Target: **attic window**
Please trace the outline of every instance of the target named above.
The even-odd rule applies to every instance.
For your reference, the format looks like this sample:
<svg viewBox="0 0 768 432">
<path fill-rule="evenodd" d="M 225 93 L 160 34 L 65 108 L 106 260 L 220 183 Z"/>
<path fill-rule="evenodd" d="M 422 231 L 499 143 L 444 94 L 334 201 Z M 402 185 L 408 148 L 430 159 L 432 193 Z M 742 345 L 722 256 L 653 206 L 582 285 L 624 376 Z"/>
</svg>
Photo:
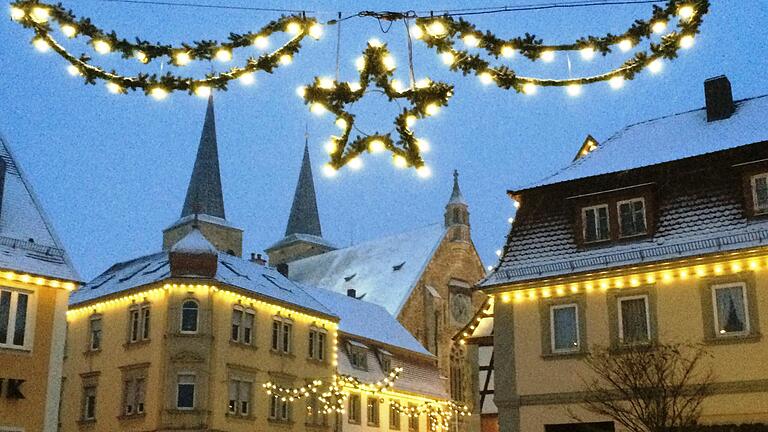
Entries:
<svg viewBox="0 0 768 432">
<path fill-rule="evenodd" d="M 762 173 L 751 177 L 751 181 L 754 213 L 759 214 L 768 213 L 768 173 Z"/>
<path fill-rule="evenodd" d="M 382 370 L 385 374 L 389 374 L 392 369 L 391 362 L 393 355 L 389 352 L 380 348 L 378 351 L 378 357 Z"/>
<path fill-rule="evenodd" d="M 350 362 L 353 368 L 364 370 L 368 370 L 367 363 L 367 348 L 365 345 L 352 341 L 350 341 L 348 345 L 348 350 Z"/>
<path fill-rule="evenodd" d="M 350 281 L 356 276 L 356 272 L 355 274 L 353 274 L 349 276 L 344 277 L 345 282 L 349 282 Z"/>
<path fill-rule="evenodd" d="M 405 264 L 405 261 L 401 263 L 393 266 L 393 271 L 398 271 L 402 269 Z"/>
<path fill-rule="evenodd" d="M 278 288 L 285 291 L 291 292 L 293 291 L 289 288 L 282 286 L 276 282 L 275 278 L 271 276 L 266 274 L 262 274 L 262 277 Z"/>
</svg>

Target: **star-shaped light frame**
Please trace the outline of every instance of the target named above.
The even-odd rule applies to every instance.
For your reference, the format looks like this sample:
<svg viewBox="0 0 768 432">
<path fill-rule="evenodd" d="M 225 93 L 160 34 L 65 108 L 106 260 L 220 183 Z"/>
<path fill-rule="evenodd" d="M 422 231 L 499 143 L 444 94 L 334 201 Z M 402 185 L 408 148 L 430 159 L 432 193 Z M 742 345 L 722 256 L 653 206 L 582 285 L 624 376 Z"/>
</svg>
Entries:
<svg viewBox="0 0 768 432">
<path fill-rule="evenodd" d="M 341 136 L 332 136 L 326 148 L 331 157 L 326 167 L 326 174 L 332 174 L 348 163 L 353 167 L 361 154 L 365 152 L 374 153 L 387 149 L 393 154 L 393 161 L 397 167 L 415 167 L 420 175 L 428 175 L 429 171 L 422 158 L 424 142 L 417 139 L 411 128 L 417 120 L 436 114 L 440 108 L 447 105 L 448 99 L 453 95 L 453 86 L 442 82 L 433 82 L 427 79 L 418 81 L 410 88 L 402 89 L 397 85 L 397 81 L 392 79 L 395 70 L 394 59 L 385 45 L 372 39 L 358 61 L 359 82 L 340 82 L 326 78 L 316 77 L 311 85 L 300 88 L 300 94 L 314 113 L 323 113 L 328 110 L 336 116 L 336 123 L 342 131 Z M 356 137 L 350 143 L 350 136 L 355 120 L 355 115 L 346 110 L 345 106 L 359 101 L 365 94 L 370 84 L 375 84 L 390 100 L 403 99 L 410 103 L 393 121 L 400 140 L 395 141 L 392 137 L 392 133 L 378 133 Z"/>
</svg>

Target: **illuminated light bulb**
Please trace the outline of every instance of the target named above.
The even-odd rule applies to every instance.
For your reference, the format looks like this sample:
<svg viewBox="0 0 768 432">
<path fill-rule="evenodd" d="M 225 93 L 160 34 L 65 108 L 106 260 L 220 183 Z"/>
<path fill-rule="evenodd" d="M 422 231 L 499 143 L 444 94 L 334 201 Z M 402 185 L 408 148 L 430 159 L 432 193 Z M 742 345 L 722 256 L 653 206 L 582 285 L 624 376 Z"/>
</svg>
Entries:
<svg viewBox="0 0 768 432">
<path fill-rule="evenodd" d="M 336 142 L 332 140 L 327 141 L 324 146 L 325 151 L 329 154 L 332 154 L 336 152 L 338 148 Z"/>
<path fill-rule="evenodd" d="M 37 6 L 32 9 L 30 16 L 32 20 L 38 23 L 44 23 L 48 21 L 50 17 L 50 12 L 48 8 Z"/>
<path fill-rule="evenodd" d="M 18 21 L 25 17 L 25 11 L 22 9 L 18 7 L 12 6 L 10 9 L 11 18 L 16 21 Z"/>
<path fill-rule="evenodd" d="M 45 52 L 49 50 L 50 46 L 46 40 L 40 37 L 38 37 L 33 40 L 33 46 L 40 52 Z"/>
<path fill-rule="evenodd" d="M 446 65 L 452 65 L 455 61 L 455 57 L 453 53 L 449 52 L 442 52 L 440 55 L 442 62 Z"/>
<path fill-rule="evenodd" d="M 434 37 L 439 37 L 443 36 L 447 33 L 447 29 L 443 23 L 439 20 L 435 20 L 429 24 L 427 28 L 427 32 Z"/>
<path fill-rule="evenodd" d="M 478 75 L 478 77 L 483 85 L 488 85 L 494 82 L 493 76 L 488 72 L 483 72 Z"/>
<path fill-rule="evenodd" d="M 413 25 L 410 29 L 410 36 L 416 39 L 421 39 L 424 35 L 423 31 L 420 26 L 416 25 Z"/>
<path fill-rule="evenodd" d="M 359 157 L 355 157 L 351 159 L 350 159 L 347 164 L 351 169 L 356 171 L 362 168 L 362 161 Z"/>
<path fill-rule="evenodd" d="M 417 117 L 413 115 L 408 115 L 407 117 L 406 115 L 405 122 L 407 127 L 410 128 L 416 123 L 417 119 Z"/>
<path fill-rule="evenodd" d="M 323 27 L 322 25 L 318 23 L 314 23 L 309 27 L 308 32 L 309 35 L 316 40 L 320 39 L 322 37 L 323 31 Z"/>
<path fill-rule="evenodd" d="M 399 93 L 403 92 L 404 90 L 404 86 L 402 82 L 398 79 L 394 79 L 390 82 L 390 87 L 391 85 L 392 89 Z"/>
<path fill-rule="evenodd" d="M 694 16 L 695 10 L 692 6 L 688 5 L 684 5 L 678 9 L 678 16 L 683 20 L 688 20 Z"/>
<path fill-rule="evenodd" d="M 77 28 L 74 26 L 70 24 L 65 24 L 60 27 L 60 28 L 62 32 L 66 37 L 71 38 L 75 37 L 77 33 Z"/>
<path fill-rule="evenodd" d="M 254 38 L 253 43 L 254 46 L 259 49 L 266 49 L 269 45 L 269 39 L 267 36 L 259 35 Z"/>
<path fill-rule="evenodd" d="M 513 218 L 515 217 L 509 217 L 507 221 L 509 224 L 513 224 L 515 219 Z"/>
<path fill-rule="evenodd" d="M 336 168 L 331 165 L 327 163 L 323 165 L 322 169 L 323 173 L 326 177 L 335 177 L 338 172 Z"/>
<path fill-rule="evenodd" d="M 281 64 L 286 65 L 290 64 L 292 63 L 292 59 L 291 55 L 287 54 L 283 54 L 285 55 L 280 56 L 279 61 Z"/>
<path fill-rule="evenodd" d="M 382 140 L 378 139 L 373 139 L 375 140 L 370 141 L 368 148 L 371 153 L 377 153 L 381 152 L 385 150 L 385 144 Z"/>
<path fill-rule="evenodd" d="M 694 37 L 691 35 L 686 35 L 682 36 L 679 42 L 681 48 L 686 49 L 688 49 L 692 47 L 694 43 Z"/>
<path fill-rule="evenodd" d="M 331 78 L 327 77 L 323 77 L 318 79 L 318 85 L 320 88 L 327 89 L 331 89 L 335 87 L 335 81 Z"/>
<path fill-rule="evenodd" d="M 249 72 L 240 76 L 238 79 L 241 84 L 247 86 L 251 85 L 255 83 L 255 74 L 251 72 Z"/>
<path fill-rule="evenodd" d="M 296 88 L 296 94 L 303 99 L 306 93 L 306 87 L 304 86 L 300 86 Z"/>
<path fill-rule="evenodd" d="M 192 59 L 189 53 L 185 52 L 181 51 L 183 52 L 177 52 L 174 56 L 174 60 L 177 65 L 182 66 L 186 65 L 190 63 Z"/>
<path fill-rule="evenodd" d="M 609 79 L 609 84 L 611 88 L 615 90 L 619 89 L 623 87 L 625 83 L 625 81 L 624 77 L 620 76 L 615 76 Z"/>
<path fill-rule="evenodd" d="M 382 65 L 389 71 L 395 69 L 395 62 L 394 58 L 390 55 L 387 55 L 382 58 Z"/>
<path fill-rule="evenodd" d="M 626 52 L 632 49 L 633 45 L 633 44 L 632 40 L 628 39 L 625 39 L 621 40 L 619 44 L 618 43 L 619 48 L 622 52 Z"/>
<path fill-rule="evenodd" d="M 335 122 L 336 125 L 339 129 L 346 130 L 348 126 L 348 122 L 343 118 L 339 117 L 341 118 L 337 118 L 337 119 Z"/>
<path fill-rule="evenodd" d="M 429 142 L 423 139 L 417 139 L 416 142 L 416 146 L 418 147 L 419 151 L 423 153 L 427 153 L 429 152 L 431 148 L 430 147 Z"/>
<path fill-rule="evenodd" d="M 356 92 L 360 90 L 362 88 L 360 83 L 358 82 L 348 82 L 348 86 L 352 92 Z"/>
<path fill-rule="evenodd" d="M 520 203 L 520 202 L 516 200 L 513 202 L 513 206 L 517 209 L 519 209 L 521 204 Z"/>
<path fill-rule="evenodd" d="M 196 96 L 203 98 L 208 98 L 211 94 L 211 87 L 205 85 L 196 86 L 194 92 Z"/>
<path fill-rule="evenodd" d="M 79 68 L 74 65 L 71 64 L 67 66 L 67 70 L 70 75 L 74 76 L 81 75 Z"/>
<path fill-rule="evenodd" d="M 715 274 L 721 274 L 723 273 L 723 269 L 722 265 L 715 265 L 713 269 Z"/>
<path fill-rule="evenodd" d="M 580 50 L 580 52 L 582 59 L 587 60 L 591 60 L 594 58 L 595 52 L 594 48 L 590 47 L 585 47 Z"/>
<path fill-rule="evenodd" d="M 554 60 L 555 56 L 555 52 L 550 50 L 546 50 L 541 52 L 540 57 L 542 61 L 547 62 L 551 62 Z"/>
<path fill-rule="evenodd" d="M 161 100 L 165 99 L 168 95 L 168 91 L 165 89 L 161 87 L 155 87 L 150 90 L 150 95 L 156 100 Z"/>
<path fill-rule="evenodd" d="M 660 20 L 655 22 L 654 22 L 652 26 L 652 31 L 657 34 L 663 33 L 666 29 L 667 25 L 666 21 Z"/>
<path fill-rule="evenodd" d="M 529 95 L 533 95 L 537 93 L 538 89 L 538 88 L 535 84 L 531 83 L 526 83 L 525 85 L 524 83 L 522 90 L 524 94 Z"/>
<path fill-rule="evenodd" d="M 417 168 L 417 175 L 422 178 L 427 178 L 431 177 L 432 172 L 430 168 L 425 165 L 420 166 L 422 167 Z"/>
<path fill-rule="evenodd" d="M 480 39 L 478 38 L 473 34 L 468 34 L 464 36 L 463 36 L 462 40 L 467 47 L 473 48 L 478 47 L 480 43 Z"/>
<path fill-rule="evenodd" d="M 514 57 L 515 53 L 515 49 L 508 45 L 506 45 L 502 47 L 500 52 L 502 56 L 506 58 L 510 58 Z"/>
<path fill-rule="evenodd" d="M 293 21 L 287 24 L 286 31 L 289 33 L 294 35 L 298 34 L 301 30 L 302 29 L 301 25 L 296 22 Z"/>
<path fill-rule="evenodd" d="M 221 48 L 216 51 L 215 55 L 216 59 L 222 62 L 227 62 L 231 60 L 232 60 L 232 53 L 229 49 L 225 48 Z"/>
<path fill-rule="evenodd" d="M 120 85 L 114 82 L 107 82 L 106 86 L 109 92 L 113 94 L 117 94 L 122 92 L 122 89 Z"/>
<path fill-rule="evenodd" d="M 659 72 L 662 70 L 663 66 L 661 59 L 656 59 L 654 60 L 648 64 L 648 69 L 654 74 Z"/>
<path fill-rule="evenodd" d="M 492 271 L 493 270 L 493 266 L 492 265 L 488 265 L 487 268 L 488 271 Z"/>
<path fill-rule="evenodd" d="M 429 103 L 425 108 L 425 113 L 430 116 L 434 116 L 435 115 L 439 112 L 440 108 L 436 103 Z"/>
<path fill-rule="evenodd" d="M 377 38 L 373 38 L 367 41 L 369 46 L 377 48 L 383 46 L 383 43 Z"/>
<path fill-rule="evenodd" d="M 500 257 L 502 253 L 503 252 L 499 249 L 495 251 L 496 256 Z"/>
<path fill-rule="evenodd" d="M 100 53 L 101 54 L 106 54 L 110 53 L 112 49 L 111 45 L 107 42 L 103 40 L 98 39 L 93 41 L 93 46 L 96 52 Z"/>
<path fill-rule="evenodd" d="M 565 88 L 565 90 L 568 94 L 568 96 L 572 96 L 575 97 L 580 95 L 581 93 L 581 84 L 571 84 Z"/>
<path fill-rule="evenodd" d="M 140 62 L 145 64 L 148 62 L 148 58 L 146 54 L 142 51 L 138 50 L 134 52 L 134 57 Z"/>
<path fill-rule="evenodd" d="M 365 67 L 365 57 L 361 56 L 355 60 L 355 65 L 358 71 L 362 71 Z"/>
<path fill-rule="evenodd" d="M 415 86 L 417 88 L 426 88 L 430 86 L 431 82 L 432 81 L 428 78 L 423 78 L 416 81 Z"/>
</svg>

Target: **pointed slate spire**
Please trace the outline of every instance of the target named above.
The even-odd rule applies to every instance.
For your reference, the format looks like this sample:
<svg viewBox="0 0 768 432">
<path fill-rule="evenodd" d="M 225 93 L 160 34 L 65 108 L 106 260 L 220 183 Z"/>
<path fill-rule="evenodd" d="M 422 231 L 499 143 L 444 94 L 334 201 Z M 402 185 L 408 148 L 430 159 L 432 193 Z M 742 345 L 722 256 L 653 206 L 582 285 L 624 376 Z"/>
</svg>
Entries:
<svg viewBox="0 0 768 432">
<path fill-rule="evenodd" d="M 296 188 L 289 218 L 285 233 L 286 237 L 293 234 L 307 234 L 322 237 L 321 227 L 319 217 L 310 159 L 308 144 L 305 140 L 304 154 L 298 181 Z"/>
<path fill-rule="evenodd" d="M 466 205 L 467 204 L 462 194 L 460 189 L 458 180 L 459 174 L 457 170 L 454 170 L 453 177 L 454 177 L 453 188 L 451 196 L 448 204 L 462 204 Z"/>
<path fill-rule="evenodd" d="M 225 219 L 225 215 L 219 165 L 217 140 L 216 135 L 213 96 L 211 95 L 209 99 L 196 159 L 187 192 L 181 215 L 182 218 L 192 214 L 203 214 Z"/>
</svg>

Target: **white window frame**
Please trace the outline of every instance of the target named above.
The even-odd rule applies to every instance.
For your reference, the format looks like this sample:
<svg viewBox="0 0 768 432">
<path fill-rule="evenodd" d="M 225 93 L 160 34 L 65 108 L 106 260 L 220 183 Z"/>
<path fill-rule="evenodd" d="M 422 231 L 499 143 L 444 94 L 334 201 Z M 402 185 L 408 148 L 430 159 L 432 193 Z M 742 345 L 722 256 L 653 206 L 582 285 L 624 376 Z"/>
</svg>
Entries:
<svg viewBox="0 0 768 432">
<path fill-rule="evenodd" d="M 710 287 L 711 291 L 713 311 L 714 319 L 713 318 L 715 336 L 718 338 L 725 338 L 743 336 L 750 334 L 751 328 L 750 324 L 749 307 L 747 295 L 747 285 L 743 282 L 732 282 L 728 283 L 716 284 Z M 742 295 L 744 310 L 745 330 L 741 332 L 720 333 L 720 329 L 716 293 L 717 289 L 733 288 L 738 286 L 742 291 Z"/>
<path fill-rule="evenodd" d="M 624 238 L 629 238 L 647 235 L 648 233 L 647 212 L 647 208 L 645 200 L 643 197 L 637 197 L 619 201 L 616 204 L 619 237 Z M 620 208 L 622 204 L 631 204 L 638 201 L 643 202 L 643 220 L 645 229 L 642 233 L 638 233 L 629 235 L 622 235 L 622 228 L 621 213 Z M 609 224 L 610 226 L 610 219 Z"/>
<path fill-rule="evenodd" d="M 194 372 L 185 371 L 177 373 L 176 378 L 176 401 L 175 405 L 177 410 L 184 411 L 191 411 L 196 409 L 197 404 L 198 400 L 197 395 L 197 376 Z M 179 398 L 180 394 L 179 389 L 180 391 L 181 379 L 182 376 L 186 377 L 187 376 L 193 377 L 192 388 L 193 392 L 192 395 L 192 407 L 181 407 Z M 183 384 L 189 384 L 188 382 Z"/>
<path fill-rule="evenodd" d="M 753 212 L 756 214 L 763 214 L 768 213 L 768 206 L 763 208 L 758 207 L 757 186 L 756 181 L 761 178 L 765 178 L 768 183 L 768 173 L 761 173 L 756 175 L 751 176 L 750 181 L 751 190 L 753 207 Z"/>
<path fill-rule="evenodd" d="M 617 297 L 617 306 L 618 328 L 619 331 L 618 336 L 619 343 L 626 345 L 644 345 L 651 342 L 653 332 L 651 327 L 650 312 L 650 300 L 648 294 L 642 294 L 638 295 Z M 643 299 L 645 306 L 645 314 L 647 334 L 647 341 L 643 342 L 625 342 L 624 335 L 622 301 L 638 300 L 636 299 Z"/>
<path fill-rule="evenodd" d="M 273 352 L 284 354 L 291 354 L 293 351 L 293 343 L 294 323 L 292 319 L 276 315 L 272 319 L 272 323 L 270 343 L 270 347 Z M 277 347 L 274 343 L 274 326 L 276 322 L 278 324 L 277 339 Z M 286 340 L 286 325 L 288 328 L 288 334 Z"/>
<path fill-rule="evenodd" d="M 292 414 L 292 409 L 291 402 L 287 401 L 283 401 L 281 397 L 277 395 L 273 394 L 270 399 L 269 412 L 269 419 L 280 422 L 290 422 Z"/>
<path fill-rule="evenodd" d="M 196 334 L 199 332 L 200 316 L 200 302 L 193 298 L 185 298 L 181 303 L 179 318 L 179 322 L 180 326 L 179 329 L 180 333 L 185 334 Z M 191 301 L 195 303 L 197 307 L 196 309 L 196 313 L 195 330 L 183 330 L 184 320 L 184 304 Z"/>
<path fill-rule="evenodd" d="M 609 207 L 606 203 L 597 205 L 582 207 L 582 236 L 584 243 L 597 243 L 611 240 L 611 234 L 610 211 Z M 587 240 L 587 211 L 592 209 L 596 210 L 600 208 L 605 208 L 606 212 L 607 220 L 607 237 L 599 239 L 591 240 Z M 599 219 L 596 219 L 596 229 L 600 230 L 598 225 Z M 594 213 L 597 215 L 597 212 Z"/>
<path fill-rule="evenodd" d="M 552 353 L 567 353 L 578 352 L 581 348 L 581 338 L 579 322 L 579 307 L 577 303 L 569 303 L 565 304 L 550 305 L 550 340 Z M 554 318 L 555 310 L 560 309 L 566 309 L 569 308 L 575 308 L 575 324 L 577 345 L 575 347 L 567 348 L 557 348 L 555 341 L 555 322 Z"/>
<path fill-rule="evenodd" d="M 230 340 L 237 343 L 241 342 L 241 338 L 243 326 L 244 316 L 245 312 L 243 307 L 239 305 L 235 305 L 232 310 L 230 330 Z M 238 313 L 239 315 L 239 321 L 237 324 L 237 331 L 235 335 L 235 329 L 233 328 L 235 325 L 235 318 Z"/>
<path fill-rule="evenodd" d="M 230 327 L 230 340 L 233 342 L 240 343 L 246 345 L 252 345 L 254 336 L 254 328 L 256 320 L 256 315 L 254 310 L 238 305 L 233 306 Z M 234 332 L 232 326 L 234 326 L 235 313 L 240 313 L 240 321 L 238 325 L 237 335 L 236 339 L 232 337 Z M 246 329 L 250 329 L 249 340 L 246 340 Z M 250 327 L 245 326 L 249 316 L 251 320 Z"/>
<path fill-rule="evenodd" d="M 327 330 L 315 326 L 311 326 L 308 334 L 309 350 L 309 358 L 318 361 L 325 361 L 326 359 L 327 342 L 328 338 L 327 334 Z M 323 340 L 322 345 L 320 342 L 321 336 Z"/>
<path fill-rule="evenodd" d="M 252 405 L 253 391 L 253 381 L 241 378 L 231 378 L 228 383 L 228 386 L 234 385 L 236 394 L 235 399 L 231 399 L 230 388 L 228 387 L 228 396 L 227 400 L 228 404 L 228 414 L 230 415 L 242 417 L 248 417 L 251 415 L 253 404 Z M 243 393 L 243 388 L 246 383 L 249 391 Z M 243 402 L 247 403 L 247 410 L 243 411 Z M 234 407 L 230 406 L 232 401 L 234 401 Z"/>
<path fill-rule="evenodd" d="M 0 348 L 15 350 L 31 351 L 34 345 L 34 340 L 37 306 L 35 293 L 32 291 L 7 287 L 3 286 L 0 291 L 10 292 L 11 296 L 10 298 L 8 324 L 8 332 L 6 336 L 6 341 L 0 341 Z M 13 344 L 13 337 L 15 332 L 16 322 L 16 317 L 18 306 L 18 298 L 19 294 L 27 295 L 27 301 L 26 318 L 24 326 L 24 342 L 21 346 Z"/>
</svg>

